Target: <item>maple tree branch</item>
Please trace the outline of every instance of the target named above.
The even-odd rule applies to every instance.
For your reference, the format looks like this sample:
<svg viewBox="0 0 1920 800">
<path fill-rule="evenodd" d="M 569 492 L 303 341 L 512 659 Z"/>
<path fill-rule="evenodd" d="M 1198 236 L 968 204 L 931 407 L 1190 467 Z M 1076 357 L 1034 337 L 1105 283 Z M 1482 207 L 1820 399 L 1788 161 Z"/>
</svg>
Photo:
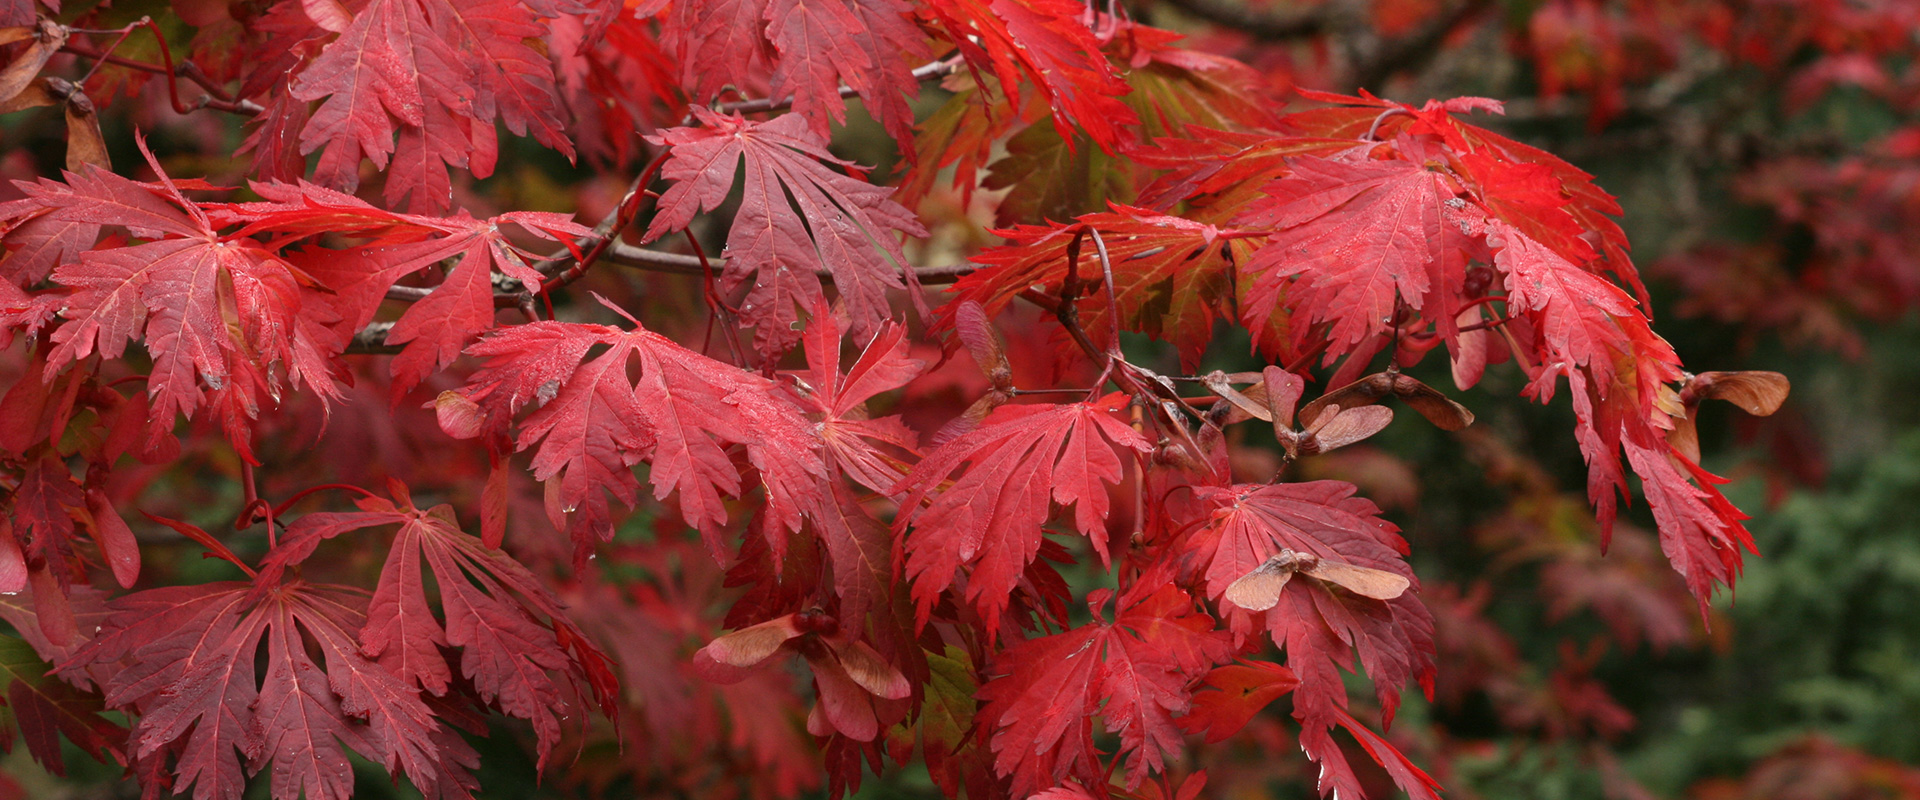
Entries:
<svg viewBox="0 0 1920 800">
<path fill-rule="evenodd" d="M 1458 332 L 1462 333 L 1488 329 L 1502 325 L 1510 322 L 1515 318 L 1508 316 L 1504 316 L 1495 319 L 1465 326 L 1458 328 Z"/>
<path fill-rule="evenodd" d="M 375 321 L 357 333 L 345 349 L 344 354 L 377 355 L 390 355 L 400 353 L 402 346 L 387 344 L 386 339 L 394 326 L 396 321 Z"/>
<path fill-rule="evenodd" d="M 1267 41 L 1307 38 L 1325 32 L 1327 25 L 1327 13 L 1321 8 L 1262 13 L 1232 0 L 1160 0 L 1165 4 L 1176 8 L 1188 15 L 1221 26 L 1231 28 L 1254 38 Z"/>
<path fill-rule="evenodd" d="M 249 116 L 257 115 L 265 110 L 262 106 L 247 100 L 235 98 L 211 80 L 197 65 L 190 61 L 174 63 L 168 46 L 157 25 L 148 18 L 128 26 L 129 30 L 136 27 L 148 27 L 153 30 L 158 41 L 164 65 L 127 58 L 68 41 L 60 50 L 76 56 L 159 75 L 166 77 L 170 103 L 176 112 L 185 115 L 201 107 Z M 179 95 L 176 77 L 184 77 L 209 93 L 190 106 Z"/>
<path fill-rule="evenodd" d="M 651 250 L 618 241 L 615 234 L 609 233 L 605 240 L 610 243 L 600 252 L 598 261 L 646 271 L 695 276 L 721 272 L 727 262 L 723 259 L 709 259 L 705 267 L 700 257 Z M 916 279 L 923 285 L 948 285 L 980 269 L 979 265 L 967 262 L 948 265 L 914 267 Z M 384 345 L 386 328 L 375 329 L 382 325 L 391 326 L 390 322 L 375 322 L 359 333 L 346 353 L 398 353 L 400 347 Z M 385 292 L 386 299 L 410 303 L 422 301 L 437 287 L 392 286 Z M 495 291 L 493 300 L 495 308 L 517 308 L 533 292 L 524 289 L 517 291 Z M 832 283 L 835 278 L 823 267 L 815 272 L 823 282 Z M 545 264 L 571 264 L 571 257 L 564 257 Z M 542 291 L 564 284 L 542 286 Z M 1040 303 L 1043 307 L 1051 309 L 1051 305 Z M 554 274 L 565 274 L 570 268 Z"/>
<path fill-rule="evenodd" d="M 749 114 L 788 109 L 794 103 L 794 95 L 789 95 L 781 99 L 765 98 L 718 104 L 712 107 L 714 111 L 724 114 Z M 953 72 L 957 67 L 958 60 L 951 58 L 930 62 L 914 69 L 912 73 L 915 80 L 921 82 L 941 78 Z M 838 87 L 838 94 L 843 99 L 852 99 L 859 93 L 855 88 L 843 84 Z M 682 121 L 682 125 L 690 124 L 691 116 Z"/>
<path fill-rule="evenodd" d="M 616 242 L 621 231 L 631 224 L 639 212 L 641 202 L 650 194 L 644 190 L 663 165 L 668 154 L 664 149 L 652 159 L 635 178 L 620 203 L 610 210 L 588 235 L 581 238 L 574 246 L 579 247 L 591 243 L 586 253 L 567 264 L 569 251 L 557 253 L 537 269 L 551 276 L 537 289 L 543 295 L 577 280 Z"/>
<path fill-rule="evenodd" d="M 656 251 L 620 242 L 616 242 L 609 246 L 601 260 L 638 270 L 699 276 L 705 274 L 701 259 L 695 256 Z M 950 265 L 913 267 L 915 276 L 921 284 L 936 285 L 950 284 L 980 268 L 977 264 L 964 262 Z M 723 272 L 726 259 L 709 258 L 708 263 L 714 272 Z M 823 268 L 815 271 L 823 281 L 832 282 L 832 274 Z"/>
<path fill-rule="evenodd" d="M 1042 293 L 1029 290 L 1022 292 L 1019 296 L 1051 312 L 1074 341 L 1090 358 L 1099 363 L 1105 363 L 1108 359 L 1108 355 L 1093 343 L 1078 323 L 1077 309 L 1073 307 L 1071 300 L 1063 298 L 1053 298 Z"/>
</svg>

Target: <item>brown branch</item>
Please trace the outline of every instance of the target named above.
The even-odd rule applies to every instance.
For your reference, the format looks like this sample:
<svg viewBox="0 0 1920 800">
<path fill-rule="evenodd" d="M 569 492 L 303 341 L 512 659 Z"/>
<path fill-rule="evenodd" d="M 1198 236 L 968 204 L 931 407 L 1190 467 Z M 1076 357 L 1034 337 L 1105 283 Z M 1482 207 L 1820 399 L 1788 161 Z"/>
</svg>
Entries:
<svg viewBox="0 0 1920 800">
<path fill-rule="evenodd" d="M 794 95 L 789 95 L 781 99 L 764 98 L 713 105 L 713 111 L 724 114 L 749 114 L 788 109 L 794 103 Z M 943 59 L 920 66 L 912 71 L 914 79 L 919 82 L 937 79 L 952 73 L 957 67 L 957 59 Z M 853 99 L 859 92 L 852 87 L 844 84 L 837 91 L 842 99 Z M 689 116 L 682 124 L 692 122 Z"/>
<path fill-rule="evenodd" d="M 693 276 L 707 275 L 699 257 L 651 250 L 615 241 L 604 250 L 598 261 L 639 270 Z M 948 285 L 979 269 L 979 265 L 968 262 L 948 265 L 914 267 L 916 279 L 923 285 Z M 392 286 L 386 292 L 387 299 L 411 303 L 425 299 L 436 287 Z M 500 290 L 493 294 L 495 308 L 516 308 L 533 292 L 523 289 L 515 291 Z M 573 263 L 570 256 L 541 264 L 546 267 Z M 832 283 L 833 277 L 829 271 L 820 269 L 815 273 L 823 282 Z M 709 259 L 712 269 L 717 272 L 723 270 L 726 262 L 722 259 Z"/>
<path fill-rule="evenodd" d="M 157 26 L 148 19 L 128 27 L 147 27 L 153 29 L 166 65 L 155 64 L 99 51 L 69 41 L 62 47 L 62 51 L 77 56 L 163 76 L 167 79 L 169 99 L 175 111 L 183 115 L 199 108 L 208 108 L 250 116 L 260 114 L 264 108 L 250 101 L 236 99 L 206 76 L 193 62 L 187 61 L 175 65 L 163 36 Z M 209 93 L 190 106 L 180 98 L 175 78 L 187 78 Z"/>
<path fill-rule="evenodd" d="M 395 325 L 395 321 L 377 321 L 371 323 L 356 334 L 345 350 L 343 354 L 381 354 L 388 355 L 400 353 L 402 345 L 393 345 L 386 342 L 387 337 Z"/>
<path fill-rule="evenodd" d="M 640 270 L 698 276 L 705 275 L 700 258 L 694 256 L 656 251 L 617 242 L 607 249 L 601 261 Z M 936 285 L 950 284 L 980 268 L 977 264 L 964 262 L 950 265 L 913 267 L 915 275 L 921 284 Z M 709 263 L 714 271 L 724 271 L 725 259 L 710 258 Z M 834 279 L 829 271 L 821 268 L 815 272 L 823 281 L 830 282 Z"/>
<path fill-rule="evenodd" d="M 620 232 L 630 225 L 639 212 L 641 203 L 650 194 L 645 190 L 666 160 L 667 151 L 663 150 L 652 159 L 634 179 L 620 203 L 607 213 L 591 232 L 574 243 L 574 248 L 586 248 L 585 254 L 577 258 L 568 259 L 568 251 L 557 252 L 536 269 L 548 277 L 537 290 L 544 294 L 562 287 L 580 278 L 612 245 L 617 244 Z"/>
<path fill-rule="evenodd" d="M 1259 40 L 1274 41 L 1307 38 L 1324 32 L 1327 27 L 1327 15 L 1323 7 L 1275 12 L 1259 12 L 1231 0 L 1160 0 L 1165 4 L 1173 7 L 1190 16 L 1240 32 Z"/>
</svg>

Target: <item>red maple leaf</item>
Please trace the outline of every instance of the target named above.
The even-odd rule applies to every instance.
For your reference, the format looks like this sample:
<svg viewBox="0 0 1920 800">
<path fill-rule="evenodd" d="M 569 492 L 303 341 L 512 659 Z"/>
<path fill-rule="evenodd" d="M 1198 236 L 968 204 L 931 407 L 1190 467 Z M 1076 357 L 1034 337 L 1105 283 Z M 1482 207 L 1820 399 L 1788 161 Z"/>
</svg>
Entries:
<svg viewBox="0 0 1920 800">
<path fill-rule="evenodd" d="M 1712 487 L 1721 480 L 1676 452 L 1664 435 L 1672 423 L 1667 416 L 1679 407 L 1666 383 L 1680 379 L 1679 362 L 1670 345 L 1651 330 L 1647 320 L 1624 291 L 1596 275 L 1579 268 L 1521 232 L 1497 220 L 1488 222 L 1488 243 L 1495 247 L 1495 265 L 1506 273 L 1510 312 L 1526 315 L 1533 325 L 1540 365 L 1528 390 L 1543 401 L 1552 395 L 1559 376 L 1567 377 L 1576 415 L 1576 435 L 1589 467 L 1588 496 L 1598 511 L 1603 546 L 1610 540 L 1618 496 L 1629 496 L 1620 453 L 1624 450 L 1658 523 L 1662 548 L 1699 602 L 1703 616 L 1715 585 L 1731 586 L 1741 567 L 1743 550 L 1757 553 L 1742 514 Z"/>
<path fill-rule="evenodd" d="M 1023 85 L 1035 86 L 1051 110 L 1055 128 L 1063 139 L 1072 139 L 1075 124 L 1085 131 L 1097 145 L 1110 152 L 1132 140 L 1131 127 L 1138 124 L 1138 116 L 1118 98 L 1131 91 L 1101 52 L 1101 43 L 1083 20 L 1086 8 L 1069 0 L 956 0 L 924 5 L 923 10 L 945 34 L 975 71 L 989 72 L 1000 81 L 1001 91 L 1012 94 Z"/>
<path fill-rule="evenodd" d="M 825 472 L 817 436 L 798 404 L 774 382 L 684 348 L 665 337 L 639 327 L 629 331 L 609 326 L 545 321 L 499 331 L 468 348 L 468 353 L 489 359 L 463 392 L 496 419 L 507 419 L 522 408 L 541 400 L 541 407 L 523 421 L 515 444 L 520 450 L 536 448 L 532 467 L 537 480 L 560 480 L 549 514 L 556 527 L 567 528 L 565 514 L 574 513 L 574 535 L 582 548 L 612 535 L 607 493 L 632 506 L 639 485 L 631 466 L 648 461 L 657 500 L 677 493 L 682 516 L 702 532 L 717 560 L 729 561 L 721 536 L 727 517 L 721 495 L 739 496 L 743 489 L 740 473 L 725 450 L 730 443 L 743 445 L 766 490 L 775 552 L 782 551 L 785 532 L 800 529 L 802 514 L 817 504 Z M 639 363 L 638 381 L 629 378 L 629 362 Z M 609 348 L 581 363 L 596 345 Z"/>
<path fill-rule="evenodd" d="M 995 232 L 1008 242 L 981 252 L 972 259 L 982 267 L 964 277 L 951 289 L 959 296 L 941 309 L 937 326 L 952 326 L 952 314 L 966 301 L 978 302 L 989 317 L 995 316 L 1022 293 L 1037 286 L 1057 296 L 1068 276 L 1068 252 L 1077 249 L 1078 259 L 1073 268 L 1082 287 L 1077 303 L 1083 310 L 1084 327 L 1095 337 L 1109 337 L 1113 324 L 1104 287 L 1103 265 L 1089 232 L 1098 231 L 1105 245 L 1113 278 L 1113 300 L 1119 305 L 1119 323 L 1124 330 L 1141 331 L 1175 344 L 1185 365 L 1196 366 L 1212 337 L 1215 320 L 1226 317 L 1234 291 L 1232 262 L 1253 252 L 1252 234 L 1117 205 L 1112 211 L 1085 215 L 1068 225 L 1026 226 Z"/>
<path fill-rule="evenodd" d="M 101 224 L 80 220 L 57 218 L 48 213 L 54 207 L 43 199 L 50 195 L 65 194 L 72 191 L 67 185 L 42 177 L 35 182 L 14 181 L 13 186 L 29 196 L 0 204 L 0 276 L 19 288 L 31 287 L 47 276 L 56 265 L 75 261 L 98 240 Z"/>
<path fill-rule="evenodd" d="M 1647 293 L 1627 253 L 1629 248 L 1623 229 L 1613 220 L 1623 212 L 1614 197 L 1594 184 L 1593 176 L 1547 152 L 1460 120 L 1456 115 L 1478 110 L 1504 114 L 1503 104 L 1485 98 L 1467 97 L 1430 101 L 1419 107 L 1380 99 L 1362 90 L 1360 97 L 1301 90 L 1305 98 L 1343 105 L 1287 115 L 1286 127 L 1313 136 L 1359 138 L 1372 131 L 1374 141 L 1387 140 L 1400 133 L 1437 137 L 1454 154 L 1455 172 L 1472 181 L 1482 203 L 1507 222 L 1541 241 L 1572 263 L 1595 272 L 1607 272 L 1634 291 L 1644 305 L 1649 303 Z M 1570 217 L 1579 230 L 1569 226 L 1562 215 Z M 1556 204 L 1550 196 L 1558 194 L 1565 204 Z M 1554 185 L 1542 185 L 1543 177 Z"/>
<path fill-rule="evenodd" d="M 147 242 L 89 250 L 53 270 L 52 281 L 74 289 L 60 314 L 69 321 L 54 329 L 45 377 L 97 352 L 105 359 L 120 358 L 129 342 L 141 340 L 154 362 L 147 379 L 150 402 L 150 441 L 168 436 L 177 416 L 190 417 L 209 404 L 244 457 L 253 462 L 247 426 L 262 404 L 278 396 L 281 374 L 329 399 L 339 396 L 323 352 L 325 308 L 291 265 L 254 241 L 221 235 L 202 207 L 185 198 L 161 172 L 165 191 L 91 168 L 84 174 L 69 174 L 68 190 L 39 195 L 52 221 L 121 226 Z M 148 153 L 154 171 L 162 172 Z"/>
<path fill-rule="evenodd" d="M 1354 148 L 1357 142 L 1349 138 L 1282 136 L 1267 131 L 1233 131 L 1189 124 L 1182 137 L 1165 137 L 1129 150 L 1128 157 L 1161 173 L 1140 192 L 1139 204 L 1164 211 L 1185 204 L 1186 216 L 1201 222 L 1226 225 L 1251 202 L 1263 196 L 1261 189 L 1289 172 L 1289 161 L 1302 156 L 1329 157 Z"/>
<path fill-rule="evenodd" d="M 564 215 L 544 212 L 511 212 L 487 219 L 476 219 L 461 211 L 448 218 L 386 212 L 352 196 L 303 182 L 296 184 L 254 184 L 254 190 L 267 200 L 216 207 L 217 219 L 246 224 L 234 237 L 265 233 L 279 235 L 282 248 L 297 239 L 328 234 L 366 237 L 370 242 L 342 251 L 314 247 L 290 254 L 289 260 L 327 289 L 325 297 L 335 314 L 333 351 L 344 349 L 352 336 L 370 322 L 397 279 L 456 257 L 460 260 L 430 293 L 403 312 L 386 339 L 406 346 L 392 364 L 395 395 L 406 393 L 429 375 L 450 364 L 472 338 L 494 326 L 493 274 L 497 271 L 531 289 L 539 287 L 545 277 L 528 263 L 536 257 L 510 242 L 501 226 L 511 224 L 543 239 L 568 243 L 591 232 Z"/>
<path fill-rule="evenodd" d="M 1226 740 L 1238 732 L 1269 703 L 1291 692 L 1300 682 L 1286 667 L 1266 662 L 1249 662 L 1219 666 L 1207 673 L 1203 682 L 1213 689 L 1193 692 L 1191 712 L 1179 720 L 1181 727 L 1191 733 L 1204 733 L 1209 744 Z"/>
<path fill-rule="evenodd" d="M 518 2 L 452 3 L 441 0 L 373 0 L 349 19 L 325 19 L 321 26 L 340 34 L 293 81 L 287 92 L 300 101 L 323 100 L 300 132 L 300 153 L 323 151 L 313 173 L 317 182 L 350 192 L 357 187 L 360 161 L 364 156 L 388 174 L 385 192 L 388 204 L 424 211 L 444 210 L 452 200 L 447 167 L 469 168 L 476 177 L 490 176 L 499 150 L 493 126 L 497 118 L 518 135 L 530 130 L 543 143 L 572 157 L 572 148 L 561 129 L 551 61 L 525 43 L 546 34 L 536 15 Z"/>
<path fill-rule="evenodd" d="M 273 767 L 272 791 L 275 798 L 350 798 L 353 774 L 345 751 L 350 749 L 410 778 L 427 796 L 468 796 L 477 785 L 467 770 L 477 765 L 477 755 L 442 725 L 414 688 L 362 654 L 355 635 L 364 620 L 365 594 L 356 589 L 296 582 L 279 585 L 227 582 L 146 590 L 114 600 L 106 626 L 59 669 L 71 680 L 85 680 L 86 668 L 132 659 L 105 685 L 108 705 L 134 709 L 139 715 L 130 746 L 136 759 L 174 756 L 178 791 L 193 788 L 197 797 L 230 800 L 241 796 L 246 776 Z M 264 642 L 266 671 L 255 674 Z M 325 667 L 313 660 L 309 648 L 318 648 Z"/>
<path fill-rule="evenodd" d="M 917 437 L 896 415 L 874 419 L 867 412 L 865 403 L 876 395 L 904 386 L 927 368 L 924 362 L 906 357 L 909 347 L 904 326 L 886 322 L 864 346 L 855 362 L 844 375 L 840 372 L 841 321 L 823 306 L 816 307 L 805 333 L 805 347 L 809 369 L 802 385 L 805 405 L 821 417 L 819 434 L 829 465 L 856 482 L 883 494 L 891 491 L 905 472 L 905 463 L 878 447 L 884 444 L 913 455 Z"/>
<path fill-rule="evenodd" d="M 1214 631 L 1214 619 L 1193 609 L 1192 600 L 1178 587 L 1165 584 L 1152 593 L 1121 597 L 1119 612 L 1112 623 L 1099 621 L 1057 634 L 1024 641 L 995 655 L 988 672 L 998 675 L 980 687 L 980 724 L 990 726 L 996 771 L 1013 779 L 1014 796 L 1027 796 L 1071 778 L 1092 786 L 1105 783 L 1092 737 L 1093 716 L 1104 718 L 1106 730 L 1120 737 L 1120 751 L 1129 756 L 1128 789 L 1136 789 L 1149 773 L 1162 770 L 1165 754 L 1178 753 L 1183 741 L 1173 716 L 1189 708 L 1189 682 L 1232 654 L 1231 640 L 1224 632 Z M 1088 598 L 1096 620 L 1111 594 L 1100 589 Z"/>
<path fill-rule="evenodd" d="M 919 92 L 910 62 L 927 56 L 926 39 L 911 22 L 912 7 L 898 0 L 828 0 L 819 3 L 794 0 L 726 0 L 722 2 L 676 3 L 662 33 L 681 66 L 681 82 L 697 100 L 710 100 L 762 65 L 771 67 L 770 94 L 775 99 L 791 97 L 794 112 L 807 120 L 816 135 L 827 136 L 829 124 L 845 122 L 841 83 L 861 97 L 894 138 L 904 144 L 912 140 L 913 113 L 906 100 Z"/>
<path fill-rule="evenodd" d="M 784 352 L 798 340 L 798 311 L 824 304 L 819 273 L 830 274 L 850 316 L 855 335 L 867 335 L 892 313 L 885 291 L 918 286 L 896 235 L 923 236 L 927 233 L 912 213 L 889 198 L 893 191 L 859 180 L 860 170 L 828 153 L 823 138 L 807 128 L 802 116 L 782 116 L 768 122 L 750 122 L 738 115 L 726 116 L 695 107 L 692 112 L 703 127 L 673 128 L 648 140 L 672 148 L 660 174 L 675 183 L 658 199 L 658 212 L 645 233 L 647 241 L 686 227 L 699 212 L 715 209 L 729 196 L 738 173 L 744 175 L 744 195 L 728 236 L 728 255 L 721 281 L 723 291 L 731 292 L 752 283 L 741 308 L 743 320 L 756 328 L 755 345 L 765 354 Z M 836 174 L 827 165 L 846 168 L 853 176 Z"/>
<path fill-rule="evenodd" d="M 391 485 L 395 501 L 378 498 L 361 499 L 358 512 L 315 512 L 294 521 L 262 563 L 261 583 L 268 586 L 284 569 L 304 561 L 322 541 L 361 529 L 396 524 L 400 526 L 356 637 L 366 655 L 404 682 L 436 696 L 447 694 L 455 673 L 442 653 L 447 646 L 459 648 L 458 672 L 483 700 L 533 724 L 542 765 L 559 736 L 568 705 L 563 696 L 604 695 L 610 688 L 599 683 L 606 659 L 564 615 L 559 602 L 527 568 L 460 529 L 450 505 L 418 510 L 402 484 Z M 440 615 L 436 617 L 425 590 L 429 571 L 438 590 Z"/>
<path fill-rule="evenodd" d="M 1461 277 L 1443 274 L 1448 265 L 1460 272 L 1463 262 L 1443 258 L 1442 202 L 1454 196 L 1437 174 L 1407 160 L 1365 161 L 1305 157 L 1289 160 L 1292 174 L 1265 187 L 1268 197 L 1250 204 L 1235 222 L 1248 228 L 1273 230 L 1267 244 L 1241 267 L 1252 283 L 1241 310 L 1242 322 L 1256 328 L 1284 302 L 1289 307 L 1297 337 L 1305 337 L 1315 323 L 1331 322 L 1329 356 L 1350 351 L 1385 328 L 1399 301 L 1417 310 L 1451 301 L 1438 299 L 1446 287 L 1457 287 Z M 1450 318 L 1451 306 L 1436 309 Z"/>
<path fill-rule="evenodd" d="M 1223 602 L 1224 614 L 1238 635 L 1248 632 L 1257 621 L 1286 653 L 1286 665 L 1298 679 L 1293 714 L 1302 724 L 1301 742 L 1308 755 L 1322 764 L 1321 788 L 1347 796 L 1362 796 L 1358 780 L 1332 743 L 1328 728 L 1343 723 L 1347 698 L 1341 668 L 1351 669 L 1356 654 L 1373 684 L 1389 725 L 1407 680 L 1415 678 L 1430 695 L 1434 674 L 1433 618 L 1412 591 L 1388 601 L 1369 599 L 1322 581 L 1296 579 L 1287 583 L 1274 608 L 1250 614 Z M 1413 578 L 1402 557 L 1408 550 L 1405 542 L 1371 502 L 1354 496 L 1355 487 L 1341 481 L 1195 488 L 1196 496 L 1213 508 L 1210 522 L 1186 545 L 1209 595 L 1219 600 L 1229 586 L 1283 549 Z M 1402 788 L 1414 793 L 1418 786 L 1401 783 Z"/>
<path fill-rule="evenodd" d="M 9 517 L 14 530 L 24 538 L 24 550 L 29 559 L 36 565 L 52 564 L 64 569 L 73 557 L 72 545 L 76 527 L 71 509 L 84 509 L 85 500 L 82 488 L 63 461 L 50 454 L 28 464 L 10 498 Z"/>
<path fill-rule="evenodd" d="M 1120 482 L 1123 472 L 1117 447 L 1146 453 L 1151 443 L 1111 414 L 1114 396 L 1100 401 L 1061 405 L 1002 406 L 979 428 L 951 440 L 927 455 L 897 487 L 907 493 L 895 525 L 898 532 L 912 528 L 905 541 L 905 573 L 912 581 L 918 623 L 923 627 L 940 595 L 954 583 L 962 566 L 971 567 L 964 594 L 978 609 L 988 631 L 994 631 L 1023 572 L 1039 553 L 1052 503 L 1075 506 L 1074 528 L 1089 537 L 1103 561 L 1108 557 L 1105 520 L 1110 505 L 1106 485 Z M 948 476 L 965 466 L 964 473 L 947 485 Z"/>
</svg>

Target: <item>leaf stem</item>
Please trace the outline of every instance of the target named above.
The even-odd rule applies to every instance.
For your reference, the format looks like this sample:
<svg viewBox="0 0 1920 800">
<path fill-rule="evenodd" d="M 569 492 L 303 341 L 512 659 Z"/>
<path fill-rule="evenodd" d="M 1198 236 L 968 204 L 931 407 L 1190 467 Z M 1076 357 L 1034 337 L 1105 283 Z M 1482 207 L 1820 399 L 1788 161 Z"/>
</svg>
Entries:
<svg viewBox="0 0 1920 800">
<path fill-rule="evenodd" d="M 585 254 L 576 256 L 572 263 L 543 281 L 539 291 L 544 294 L 565 286 L 582 277 L 591 266 L 602 257 L 618 239 L 620 233 L 633 222 L 647 193 L 643 191 L 662 167 L 668 154 L 668 150 L 661 150 L 636 177 L 618 205 L 604 217 L 591 234 L 593 243 Z M 566 255 L 557 255 L 551 262 L 560 263 Z"/>
<path fill-rule="evenodd" d="M 1483 330 L 1500 326 L 1512 321 L 1514 318 L 1510 316 L 1504 316 L 1490 320 L 1458 328 L 1458 332 L 1462 333 Z"/>
<path fill-rule="evenodd" d="M 212 81 L 192 61 L 182 62 L 176 66 L 163 33 L 151 19 L 143 17 L 140 21 L 130 24 L 126 30 L 144 26 L 154 32 L 164 64 L 156 64 L 115 55 L 109 51 L 101 51 L 69 41 L 62 47 L 63 51 L 81 57 L 164 76 L 167 81 L 169 100 L 175 112 L 185 115 L 199 108 L 209 108 L 249 116 L 263 112 L 264 108 L 250 101 L 235 98 Z M 209 94 L 190 107 L 180 98 L 176 77 L 184 77 L 204 89 Z M 79 33 L 119 33 L 119 30 L 96 31 L 84 29 L 69 29 Z"/>
<path fill-rule="evenodd" d="M 274 517 L 283 516 L 294 504 L 308 496 L 324 490 L 335 489 L 355 492 L 367 498 L 375 499 L 379 496 L 370 491 L 356 485 L 335 483 L 314 486 L 299 492 L 273 509 Z"/>
</svg>

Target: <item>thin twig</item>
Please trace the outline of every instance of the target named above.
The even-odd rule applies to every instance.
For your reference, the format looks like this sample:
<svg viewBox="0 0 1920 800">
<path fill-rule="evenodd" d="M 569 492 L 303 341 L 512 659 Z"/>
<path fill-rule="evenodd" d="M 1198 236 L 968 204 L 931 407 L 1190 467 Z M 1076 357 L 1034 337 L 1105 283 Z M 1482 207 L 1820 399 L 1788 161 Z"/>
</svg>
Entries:
<svg viewBox="0 0 1920 800">
<path fill-rule="evenodd" d="M 721 114 L 749 114 L 788 109 L 794 103 L 794 95 L 789 95 L 780 99 L 764 98 L 717 104 L 712 109 Z M 941 78 L 953 72 L 957 67 L 958 59 L 950 58 L 927 63 L 914 69 L 912 73 L 916 81 L 921 82 Z M 851 99 L 859 93 L 851 86 L 841 85 L 837 92 L 842 99 Z M 681 123 L 688 124 L 692 121 L 690 116 Z"/>
<path fill-rule="evenodd" d="M 620 234 L 637 216 L 642 202 L 648 195 L 645 189 L 665 162 L 667 153 L 664 149 L 637 175 L 619 204 L 598 223 L 592 232 L 575 243 L 575 247 L 585 246 L 591 241 L 586 253 L 568 263 L 566 254 L 556 254 L 540 271 L 551 276 L 541 284 L 539 291 L 544 294 L 565 286 L 578 279 L 617 242 Z M 554 268 L 560 264 L 565 264 L 564 268 Z"/>
<path fill-rule="evenodd" d="M 1512 321 L 1515 318 L 1508 316 L 1504 316 L 1495 319 L 1474 324 L 1458 328 L 1458 332 L 1461 333 L 1483 330 L 1503 325 Z"/>
<path fill-rule="evenodd" d="M 165 38 L 158 26 L 149 19 L 144 18 L 128 27 L 146 27 L 154 32 L 164 64 L 156 64 L 123 57 L 100 51 L 69 41 L 61 50 L 74 55 L 164 76 L 167 82 L 170 103 L 176 112 L 185 115 L 199 108 L 207 108 L 251 116 L 261 113 L 265 108 L 246 100 L 237 100 L 214 83 L 192 62 L 184 62 L 176 66 Z M 184 77 L 206 90 L 209 94 L 190 107 L 179 95 L 176 77 Z"/>
<path fill-rule="evenodd" d="M 1120 346 L 1121 328 L 1118 317 L 1119 309 L 1110 256 L 1103 239 L 1096 228 L 1089 227 L 1088 230 L 1095 245 L 1103 272 L 1105 293 L 1108 303 L 1108 312 L 1112 336 L 1109 345 L 1109 350 L 1117 355 Z"/>
<path fill-rule="evenodd" d="M 609 247 L 602 260 L 608 263 L 646 271 L 691 275 L 704 275 L 701 259 L 693 256 L 657 251 L 617 242 Z M 977 264 L 963 263 L 949 265 L 913 267 L 919 283 L 930 285 L 950 284 L 980 268 Z M 724 272 L 727 259 L 710 260 L 710 267 L 716 272 Z M 823 281 L 832 282 L 833 276 L 828 270 L 820 269 L 815 272 Z"/>
</svg>

